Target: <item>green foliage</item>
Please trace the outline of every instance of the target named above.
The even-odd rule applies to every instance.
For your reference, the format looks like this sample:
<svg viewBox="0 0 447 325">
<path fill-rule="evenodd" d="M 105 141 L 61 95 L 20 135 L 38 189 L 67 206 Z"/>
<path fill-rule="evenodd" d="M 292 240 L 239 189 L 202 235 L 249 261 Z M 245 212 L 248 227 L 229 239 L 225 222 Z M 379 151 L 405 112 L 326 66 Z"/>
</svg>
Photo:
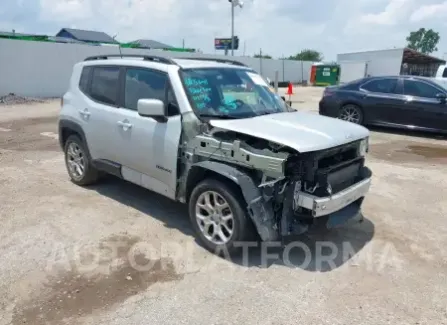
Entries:
<svg viewBox="0 0 447 325">
<path fill-rule="evenodd" d="M 272 56 L 271 56 L 267 54 L 261 54 L 263 55 L 259 54 L 255 54 L 254 57 L 255 58 L 259 58 L 272 59 Z"/>
<path fill-rule="evenodd" d="M 310 61 L 319 62 L 323 60 L 323 54 L 315 50 L 309 49 L 305 49 L 295 55 L 290 56 L 288 59 L 293 60 L 306 61 Z"/>
<path fill-rule="evenodd" d="M 410 32 L 409 36 L 405 39 L 408 43 L 407 47 L 425 54 L 429 54 L 433 52 L 438 50 L 437 45 L 439 43 L 440 39 L 439 33 L 434 31 L 431 29 L 426 30 L 425 28 L 420 28 L 418 31 Z"/>
</svg>

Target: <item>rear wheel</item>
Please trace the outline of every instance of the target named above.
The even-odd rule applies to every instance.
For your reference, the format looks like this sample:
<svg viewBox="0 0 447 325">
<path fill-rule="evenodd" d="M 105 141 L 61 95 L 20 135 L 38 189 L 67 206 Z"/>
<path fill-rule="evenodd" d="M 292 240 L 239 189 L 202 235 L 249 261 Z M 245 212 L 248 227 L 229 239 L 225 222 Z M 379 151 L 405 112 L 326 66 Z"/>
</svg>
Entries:
<svg viewBox="0 0 447 325">
<path fill-rule="evenodd" d="M 206 179 L 197 185 L 190 196 L 189 203 L 189 213 L 192 225 L 200 240 L 207 249 L 216 254 L 223 253 L 235 253 L 238 249 L 237 243 L 246 240 L 250 228 L 248 223 L 245 209 L 242 202 L 237 198 L 240 197 L 234 188 L 224 182 L 212 179 Z"/>
<path fill-rule="evenodd" d="M 359 106 L 352 104 L 347 104 L 342 107 L 339 112 L 338 118 L 343 120 L 357 124 L 362 124 L 363 120 L 363 114 L 361 109 Z"/>
<path fill-rule="evenodd" d="M 86 149 L 83 143 L 77 135 L 70 135 L 65 144 L 65 160 L 68 173 L 71 179 L 75 184 L 80 185 L 89 185 L 95 183 L 99 177 L 98 171 L 97 171 L 92 164 Z"/>
</svg>

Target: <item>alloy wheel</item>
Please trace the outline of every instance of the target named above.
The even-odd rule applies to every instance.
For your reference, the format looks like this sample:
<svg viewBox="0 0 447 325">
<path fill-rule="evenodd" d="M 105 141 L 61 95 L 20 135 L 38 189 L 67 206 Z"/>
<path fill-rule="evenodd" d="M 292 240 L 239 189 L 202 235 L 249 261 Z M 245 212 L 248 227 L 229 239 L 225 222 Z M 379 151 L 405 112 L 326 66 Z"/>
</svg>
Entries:
<svg viewBox="0 0 447 325">
<path fill-rule="evenodd" d="M 342 108 L 339 115 L 339 119 L 358 124 L 360 124 L 361 118 L 361 114 L 359 110 L 356 106 L 351 105 L 347 105 Z"/>
<path fill-rule="evenodd" d="M 67 165 L 71 176 L 76 180 L 82 179 L 85 173 L 86 163 L 84 152 L 78 144 L 72 141 L 68 146 L 67 151 Z"/>
<path fill-rule="evenodd" d="M 200 195 L 196 202 L 196 220 L 200 230 L 205 238 L 212 243 L 219 245 L 225 244 L 229 242 L 234 232 L 234 218 L 230 206 L 223 196 L 216 192 L 212 191 L 206 191 Z"/>
</svg>

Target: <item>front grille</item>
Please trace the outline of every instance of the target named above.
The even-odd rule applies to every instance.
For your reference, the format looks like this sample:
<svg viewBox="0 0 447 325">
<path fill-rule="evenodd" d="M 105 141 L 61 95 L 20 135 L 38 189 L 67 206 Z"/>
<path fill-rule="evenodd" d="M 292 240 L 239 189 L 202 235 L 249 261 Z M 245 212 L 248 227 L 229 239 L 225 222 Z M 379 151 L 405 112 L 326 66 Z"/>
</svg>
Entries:
<svg viewBox="0 0 447 325">
<path fill-rule="evenodd" d="M 321 190 L 319 193 L 319 196 L 324 196 L 330 194 L 334 194 L 347 188 L 351 186 L 357 182 L 359 177 L 360 171 L 364 164 L 364 157 L 358 157 L 353 159 L 334 165 L 325 168 L 317 169 L 316 174 L 316 183 L 318 183 Z M 330 188 L 330 191 L 327 189 Z"/>
<path fill-rule="evenodd" d="M 358 155 L 358 150 L 359 142 L 357 141 L 352 143 L 329 149 L 304 155 L 291 157 L 287 160 L 286 169 L 287 175 L 300 180 L 303 182 L 303 190 L 320 197 L 334 194 L 351 186 L 357 182 L 359 178 L 359 174 L 364 164 L 364 158 Z"/>
<path fill-rule="evenodd" d="M 321 158 L 318 162 L 318 167 L 319 169 L 323 168 L 327 168 L 356 158 L 357 154 L 357 147 L 350 147 L 343 151 L 343 147 L 340 151 L 330 155 L 326 157 Z"/>
</svg>

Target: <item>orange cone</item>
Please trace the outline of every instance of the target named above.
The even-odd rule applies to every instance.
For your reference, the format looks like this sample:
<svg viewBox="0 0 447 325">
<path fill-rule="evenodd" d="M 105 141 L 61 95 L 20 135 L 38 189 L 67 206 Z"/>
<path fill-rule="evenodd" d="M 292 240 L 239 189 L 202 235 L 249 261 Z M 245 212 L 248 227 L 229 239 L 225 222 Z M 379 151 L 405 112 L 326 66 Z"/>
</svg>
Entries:
<svg viewBox="0 0 447 325">
<path fill-rule="evenodd" d="M 287 92 L 286 94 L 289 95 L 289 96 L 294 94 L 293 91 L 293 86 L 291 82 L 289 82 Z"/>
</svg>

